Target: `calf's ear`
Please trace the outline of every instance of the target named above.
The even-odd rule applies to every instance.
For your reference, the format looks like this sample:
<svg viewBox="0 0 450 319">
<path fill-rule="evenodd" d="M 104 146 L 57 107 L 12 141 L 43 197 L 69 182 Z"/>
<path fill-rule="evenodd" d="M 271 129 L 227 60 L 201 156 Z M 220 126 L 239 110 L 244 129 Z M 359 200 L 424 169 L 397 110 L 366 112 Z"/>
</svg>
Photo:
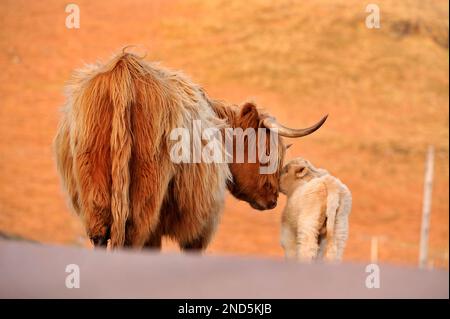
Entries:
<svg viewBox="0 0 450 319">
<path fill-rule="evenodd" d="M 305 176 L 308 172 L 308 168 L 307 168 L 303 166 L 301 167 L 297 167 L 295 170 L 295 174 L 296 178 L 301 178 Z"/>
</svg>

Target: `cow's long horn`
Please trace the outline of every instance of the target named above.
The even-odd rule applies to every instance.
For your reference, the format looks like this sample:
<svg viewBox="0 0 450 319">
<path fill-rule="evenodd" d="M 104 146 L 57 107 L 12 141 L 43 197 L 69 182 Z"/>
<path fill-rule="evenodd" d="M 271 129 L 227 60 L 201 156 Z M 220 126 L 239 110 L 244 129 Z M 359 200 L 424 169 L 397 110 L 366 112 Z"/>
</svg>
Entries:
<svg viewBox="0 0 450 319">
<path fill-rule="evenodd" d="M 312 126 L 307 128 L 300 129 L 296 129 L 288 128 L 284 126 L 277 122 L 275 118 L 271 117 L 267 117 L 262 120 L 264 127 L 271 129 L 278 129 L 278 134 L 282 136 L 287 137 L 295 138 L 305 136 L 310 134 L 314 132 L 321 127 L 328 117 L 327 113 L 322 119 Z"/>
</svg>

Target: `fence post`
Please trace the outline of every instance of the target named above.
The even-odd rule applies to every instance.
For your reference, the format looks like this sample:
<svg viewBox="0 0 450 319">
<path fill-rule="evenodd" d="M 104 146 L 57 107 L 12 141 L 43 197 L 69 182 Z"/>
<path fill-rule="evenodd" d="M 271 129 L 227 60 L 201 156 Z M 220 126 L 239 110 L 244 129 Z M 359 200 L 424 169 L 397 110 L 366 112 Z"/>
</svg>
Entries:
<svg viewBox="0 0 450 319">
<path fill-rule="evenodd" d="M 424 191 L 423 197 L 422 218 L 420 240 L 419 263 L 419 268 L 425 268 L 427 260 L 428 252 L 428 244 L 430 221 L 431 208 L 432 194 L 433 172 L 434 160 L 434 147 L 429 145 L 427 155 L 425 172 Z"/>
</svg>

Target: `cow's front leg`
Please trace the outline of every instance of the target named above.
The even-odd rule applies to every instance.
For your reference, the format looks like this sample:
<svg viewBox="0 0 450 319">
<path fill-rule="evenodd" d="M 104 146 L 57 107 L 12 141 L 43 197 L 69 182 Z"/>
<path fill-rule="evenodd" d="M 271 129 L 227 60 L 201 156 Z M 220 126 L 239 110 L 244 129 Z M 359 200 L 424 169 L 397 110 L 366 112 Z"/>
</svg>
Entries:
<svg viewBox="0 0 450 319">
<path fill-rule="evenodd" d="M 179 245 L 181 249 L 185 251 L 196 252 L 200 252 L 206 249 L 211 240 L 216 229 L 220 212 L 220 209 L 213 209 L 214 213 L 210 215 L 209 219 L 206 226 L 203 229 L 195 238 L 188 240 L 183 240 L 179 241 Z"/>
<path fill-rule="evenodd" d="M 208 238 L 207 240 L 208 235 L 203 235 L 205 236 L 200 236 L 194 240 L 183 242 L 180 243 L 180 248 L 185 251 L 198 252 L 200 252 L 206 248 L 209 242 Z"/>
</svg>

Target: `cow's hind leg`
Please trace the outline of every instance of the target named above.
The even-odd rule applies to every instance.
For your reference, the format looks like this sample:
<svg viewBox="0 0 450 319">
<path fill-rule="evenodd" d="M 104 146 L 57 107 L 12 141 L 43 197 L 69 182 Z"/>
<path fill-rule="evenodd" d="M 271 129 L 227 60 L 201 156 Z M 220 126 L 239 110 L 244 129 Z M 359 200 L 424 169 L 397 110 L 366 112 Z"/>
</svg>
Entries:
<svg viewBox="0 0 450 319">
<path fill-rule="evenodd" d="M 94 245 L 106 247 L 110 235 L 111 219 L 110 194 L 110 182 L 108 162 L 101 152 L 87 152 L 76 156 L 76 169 L 78 177 L 78 181 L 81 185 L 80 190 L 81 204 L 86 230 L 89 237 Z"/>
<path fill-rule="evenodd" d="M 169 160 L 162 160 L 149 162 L 144 160 L 132 159 L 131 166 L 131 181 L 130 192 L 131 214 L 127 221 L 126 227 L 125 246 L 137 248 L 142 248 L 158 226 L 161 206 L 172 174 L 170 170 L 170 164 Z"/>
<path fill-rule="evenodd" d="M 96 236 L 90 238 L 95 247 L 101 247 L 106 248 L 108 243 L 108 239 L 110 238 L 110 227 L 106 227 L 106 232 Z"/>
<path fill-rule="evenodd" d="M 105 197 L 109 196 L 108 188 L 105 184 L 107 183 L 108 177 L 104 174 L 97 173 L 96 180 L 88 178 L 90 176 L 83 176 L 82 181 L 91 188 L 80 200 L 84 200 L 83 206 L 88 208 L 83 212 L 80 206 L 79 192 L 77 190 L 77 177 L 81 177 L 84 174 L 90 174 L 92 162 L 96 158 L 89 153 L 78 156 L 77 161 L 79 165 L 77 171 L 79 175 L 74 175 L 74 161 L 71 151 L 69 130 L 67 120 L 63 119 L 54 142 L 54 147 L 58 172 L 61 176 L 63 185 L 69 196 L 71 207 L 78 215 L 83 215 L 86 223 L 86 228 L 90 238 L 94 245 L 106 247 L 110 236 L 109 229 L 109 202 Z M 93 203 L 88 192 L 97 193 L 97 203 Z M 108 169 L 103 165 L 98 169 Z M 100 186 L 95 184 L 100 182 Z"/>
<path fill-rule="evenodd" d="M 109 97 L 94 95 L 89 86 L 80 97 L 81 102 L 73 106 L 74 122 L 70 134 L 73 146 L 73 169 L 79 195 L 79 202 L 87 233 L 92 242 L 97 246 L 105 246 L 108 240 L 112 220 L 111 215 L 111 131 L 112 115 Z M 83 98 L 90 94 L 93 99 L 88 101 Z"/>
<path fill-rule="evenodd" d="M 160 250 L 162 246 L 162 237 L 161 233 L 159 229 L 158 229 L 154 231 L 150 234 L 144 245 L 145 248 L 152 249 Z"/>
</svg>

